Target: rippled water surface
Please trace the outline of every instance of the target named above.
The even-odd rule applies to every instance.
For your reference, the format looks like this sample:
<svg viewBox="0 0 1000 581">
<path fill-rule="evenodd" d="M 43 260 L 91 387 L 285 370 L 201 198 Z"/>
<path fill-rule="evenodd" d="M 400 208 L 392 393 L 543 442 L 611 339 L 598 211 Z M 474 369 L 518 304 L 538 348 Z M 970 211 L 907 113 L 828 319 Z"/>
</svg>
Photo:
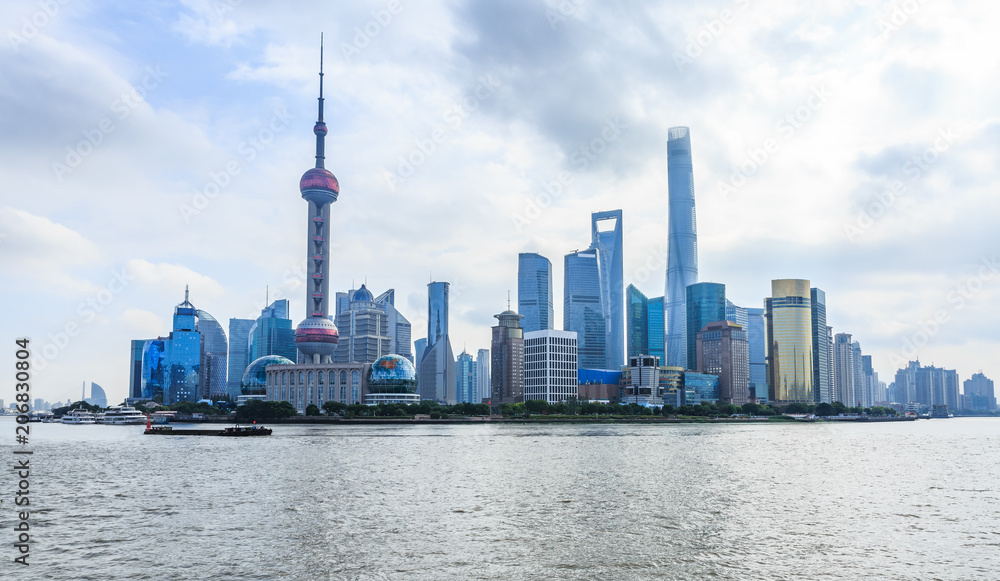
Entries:
<svg viewBox="0 0 1000 581">
<path fill-rule="evenodd" d="M 1000 419 L 951 419 L 889 424 L 697 425 L 631 425 L 277 426 L 271 438 L 143 437 L 141 427 L 32 424 L 32 563 L 28 568 L 12 566 L 12 492 L 3 492 L 2 579 L 215 579 L 692 579 L 1000 579 Z M 0 420 L 4 454 L 10 464 L 14 427 L 11 417 Z M 17 485 L 6 469 L 3 491 Z"/>
</svg>

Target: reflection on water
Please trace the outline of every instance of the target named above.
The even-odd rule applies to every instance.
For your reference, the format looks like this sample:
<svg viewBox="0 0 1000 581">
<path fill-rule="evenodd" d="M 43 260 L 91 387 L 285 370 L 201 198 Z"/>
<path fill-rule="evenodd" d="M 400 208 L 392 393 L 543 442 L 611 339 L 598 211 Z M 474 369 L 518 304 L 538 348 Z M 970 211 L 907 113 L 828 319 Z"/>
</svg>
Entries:
<svg viewBox="0 0 1000 581">
<path fill-rule="evenodd" d="M 32 424 L 32 531 L 35 542 L 29 576 L 15 569 L 16 579 L 565 579 L 909 579 L 995 579 L 1000 564 L 1000 420 L 954 419 L 897 424 L 839 425 L 644 425 L 276 426 L 274 437 L 246 439 L 142 436 L 142 427 Z M 13 435 L 13 421 L 2 419 L 0 430 Z M 5 559 L 0 577 L 9 578 L 10 559 Z"/>
</svg>

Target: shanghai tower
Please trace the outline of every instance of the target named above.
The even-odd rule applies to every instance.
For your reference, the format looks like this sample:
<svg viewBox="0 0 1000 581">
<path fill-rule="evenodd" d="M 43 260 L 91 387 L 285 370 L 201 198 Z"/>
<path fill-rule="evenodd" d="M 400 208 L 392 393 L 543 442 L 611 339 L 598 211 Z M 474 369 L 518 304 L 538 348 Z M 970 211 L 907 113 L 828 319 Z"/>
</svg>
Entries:
<svg viewBox="0 0 1000 581">
<path fill-rule="evenodd" d="M 318 119 L 313 130 L 316 137 L 315 167 L 306 171 L 300 179 L 300 194 L 308 202 L 307 240 L 306 318 L 297 326 L 295 333 L 295 343 L 299 353 L 299 363 L 325 363 L 333 361 L 331 357 L 339 341 L 339 333 L 334 323 L 329 320 L 329 288 L 330 210 L 339 195 L 339 181 L 325 166 L 325 140 L 327 128 L 323 118 L 323 103 L 322 40 L 319 78 Z"/>
<path fill-rule="evenodd" d="M 668 178 L 668 252 L 664 306 L 665 331 L 664 344 L 666 365 L 687 368 L 686 291 L 686 287 L 698 282 L 697 245 L 692 159 L 688 127 L 673 127 L 668 130 L 667 162 Z"/>
</svg>

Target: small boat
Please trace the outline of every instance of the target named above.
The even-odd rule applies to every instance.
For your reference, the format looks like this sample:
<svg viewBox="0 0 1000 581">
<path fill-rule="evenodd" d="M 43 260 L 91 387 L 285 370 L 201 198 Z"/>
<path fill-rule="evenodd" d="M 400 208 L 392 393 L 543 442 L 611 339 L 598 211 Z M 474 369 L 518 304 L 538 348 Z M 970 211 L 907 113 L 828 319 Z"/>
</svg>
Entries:
<svg viewBox="0 0 1000 581">
<path fill-rule="evenodd" d="M 72 424 L 76 425 L 83 424 L 95 424 L 96 422 L 92 412 L 78 408 L 70 411 L 61 417 L 61 422 L 64 424 Z"/>
<path fill-rule="evenodd" d="M 131 406 L 117 406 L 110 408 L 101 415 L 101 420 L 98 422 L 106 425 L 140 425 L 148 423 L 146 415 L 140 412 L 135 408 Z"/>
</svg>

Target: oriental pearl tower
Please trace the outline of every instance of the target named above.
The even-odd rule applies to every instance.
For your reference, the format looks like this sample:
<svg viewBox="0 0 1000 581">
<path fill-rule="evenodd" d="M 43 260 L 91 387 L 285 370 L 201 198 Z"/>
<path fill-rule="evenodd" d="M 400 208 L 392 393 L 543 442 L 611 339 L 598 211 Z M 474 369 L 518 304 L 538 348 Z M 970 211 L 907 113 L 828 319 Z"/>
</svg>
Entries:
<svg viewBox="0 0 1000 581">
<path fill-rule="evenodd" d="M 316 139 L 316 166 L 304 173 L 299 184 L 301 195 L 308 203 L 307 238 L 307 254 L 308 274 L 306 284 L 306 317 L 297 327 L 295 333 L 295 343 L 299 353 L 299 364 L 316 364 L 332 362 L 332 355 L 339 341 L 339 332 L 333 322 L 329 320 L 329 254 L 330 210 L 332 203 L 338 199 L 339 183 L 336 177 L 324 167 L 324 147 L 327 128 L 323 118 L 323 49 L 321 36 L 320 80 L 318 104 L 318 119 L 313 129 Z"/>
</svg>

